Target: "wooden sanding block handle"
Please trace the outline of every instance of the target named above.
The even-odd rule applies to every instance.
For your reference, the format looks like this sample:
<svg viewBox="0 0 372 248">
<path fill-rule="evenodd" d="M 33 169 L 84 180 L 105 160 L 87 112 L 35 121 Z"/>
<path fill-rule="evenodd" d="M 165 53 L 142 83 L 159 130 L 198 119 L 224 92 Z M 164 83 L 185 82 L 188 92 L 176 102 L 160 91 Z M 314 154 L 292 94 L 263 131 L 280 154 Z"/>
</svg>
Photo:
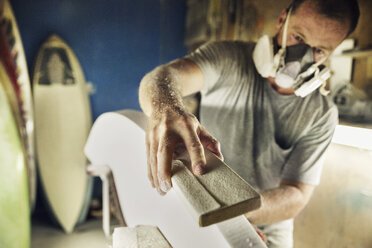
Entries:
<svg viewBox="0 0 372 248">
<path fill-rule="evenodd" d="M 185 159 L 181 159 L 173 160 L 172 167 L 172 181 L 173 187 L 179 197 L 185 202 L 192 214 L 197 220 L 200 226 L 202 227 L 218 223 L 237 216 L 242 215 L 250 211 L 257 209 L 261 206 L 261 195 L 256 191 L 243 179 L 237 174 L 226 164 L 205 148 L 205 154 L 207 162 L 207 172 L 200 176 L 194 176 L 190 169 L 191 168 L 189 160 Z"/>
</svg>

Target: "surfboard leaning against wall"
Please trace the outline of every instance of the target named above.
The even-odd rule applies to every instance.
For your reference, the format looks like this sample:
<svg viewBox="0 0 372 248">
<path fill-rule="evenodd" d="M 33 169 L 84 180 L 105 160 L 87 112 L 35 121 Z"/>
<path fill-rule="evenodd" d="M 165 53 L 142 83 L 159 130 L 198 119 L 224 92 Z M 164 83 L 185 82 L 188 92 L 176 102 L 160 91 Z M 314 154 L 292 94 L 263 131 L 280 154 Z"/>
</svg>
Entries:
<svg viewBox="0 0 372 248">
<path fill-rule="evenodd" d="M 48 204 L 55 218 L 67 233 L 72 232 L 76 223 L 85 219 L 90 199 L 92 186 L 91 179 L 87 176 L 86 169 L 87 160 L 83 152 L 84 145 L 88 136 L 91 125 L 91 111 L 85 79 L 80 65 L 75 55 L 69 46 L 57 35 L 51 35 L 40 49 L 36 60 L 33 78 L 33 87 L 35 110 L 35 124 L 36 142 L 40 177 Z"/>
<path fill-rule="evenodd" d="M 0 236 L 0 247 L 15 248 L 26 248 L 30 246 L 30 212 L 26 158 L 26 154 L 23 146 L 19 128 L 17 124 L 20 120 L 20 116 L 16 105 L 17 101 L 15 93 L 13 90 L 11 81 L 5 68 L 4 63 L 0 59 L 0 152 Z"/>
<path fill-rule="evenodd" d="M 33 210 L 36 202 L 36 194 L 37 176 L 35 160 L 35 150 L 34 125 L 33 106 L 31 88 L 25 54 L 20 34 L 16 20 L 9 1 L 7 0 L 2 0 L 0 9 L 1 15 L 0 19 L 2 46 L 1 56 L 3 60 L 4 64 L 12 83 L 16 95 L 20 116 L 19 127 L 21 131 L 22 142 L 26 152 L 26 157 L 28 177 L 31 211 Z"/>
</svg>

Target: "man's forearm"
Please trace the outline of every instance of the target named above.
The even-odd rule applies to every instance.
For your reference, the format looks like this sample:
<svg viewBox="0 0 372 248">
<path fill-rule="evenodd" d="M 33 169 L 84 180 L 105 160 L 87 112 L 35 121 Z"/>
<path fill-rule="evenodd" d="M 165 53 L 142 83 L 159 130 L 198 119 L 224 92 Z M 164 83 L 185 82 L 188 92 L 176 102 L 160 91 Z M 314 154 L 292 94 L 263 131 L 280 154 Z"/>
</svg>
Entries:
<svg viewBox="0 0 372 248">
<path fill-rule="evenodd" d="M 139 97 L 140 105 L 145 114 L 149 116 L 156 112 L 160 112 L 168 108 L 172 108 L 174 110 L 178 110 L 180 111 L 184 109 L 182 101 L 182 95 L 179 86 L 176 82 L 177 78 L 176 74 L 171 69 L 164 66 L 160 66 L 155 69 L 149 73 L 145 75 L 141 82 L 139 89 Z"/>
<path fill-rule="evenodd" d="M 262 205 L 260 209 L 247 213 L 246 216 L 251 223 L 261 225 L 270 224 L 288 219 L 293 218 L 301 211 L 308 201 L 310 197 L 312 191 L 304 194 L 301 190 L 294 186 L 288 185 L 281 185 L 280 187 L 273 189 L 268 190 L 263 192 L 262 195 L 263 196 Z"/>
<path fill-rule="evenodd" d="M 177 146 L 183 143 L 190 157 L 193 173 L 198 174 L 203 173 L 205 164 L 206 164 L 203 145 L 221 157 L 219 143 L 201 126 L 196 117 L 185 110 L 182 99 L 183 96 L 197 92 L 202 88 L 204 77 L 202 72 L 198 66 L 192 61 L 188 59 L 179 59 L 158 67 L 149 73 L 142 79 L 139 90 L 139 98 L 141 107 L 148 117 L 146 136 L 146 144 L 148 173 L 148 177 L 151 182 L 153 187 L 157 189 L 160 194 L 165 194 L 171 187 L 171 172 L 173 155 Z"/>
</svg>

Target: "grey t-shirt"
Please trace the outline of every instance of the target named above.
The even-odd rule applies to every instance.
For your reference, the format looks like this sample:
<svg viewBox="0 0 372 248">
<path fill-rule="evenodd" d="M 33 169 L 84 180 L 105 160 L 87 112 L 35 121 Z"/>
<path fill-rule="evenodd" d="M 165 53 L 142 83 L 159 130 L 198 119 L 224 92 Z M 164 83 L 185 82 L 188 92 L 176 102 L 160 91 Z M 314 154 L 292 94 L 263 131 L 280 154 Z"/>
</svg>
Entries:
<svg viewBox="0 0 372 248">
<path fill-rule="evenodd" d="M 201 92 L 200 119 L 201 124 L 216 138 L 220 141 L 222 152 L 225 158 L 225 162 L 254 187 L 260 190 L 278 187 L 282 178 L 303 183 L 315 185 L 319 184 L 324 153 L 330 142 L 338 119 L 337 109 L 331 101 L 317 91 L 303 98 L 292 95 L 282 95 L 276 92 L 268 81 L 260 76 L 256 70 L 253 62 L 252 55 L 255 43 L 231 41 L 225 41 L 206 44 L 188 56 L 192 60 L 201 68 L 205 78 L 205 85 Z"/>
</svg>

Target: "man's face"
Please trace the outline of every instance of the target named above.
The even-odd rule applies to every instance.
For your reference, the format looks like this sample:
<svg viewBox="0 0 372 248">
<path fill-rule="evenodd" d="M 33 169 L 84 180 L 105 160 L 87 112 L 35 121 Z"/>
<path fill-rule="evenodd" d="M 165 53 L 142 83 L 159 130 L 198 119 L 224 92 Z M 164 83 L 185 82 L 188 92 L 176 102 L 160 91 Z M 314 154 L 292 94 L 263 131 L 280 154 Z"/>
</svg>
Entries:
<svg viewBox="0 0 372 248">
<path fill-rule="evenodd" d="M 301 4 L 294 14 L 291 14 L 287 31 L 287 46 L 290 46 L 300 44 L 306 44 L 314 49 L 314 60 L 317 62 L 324 57 L 328 57 L 332 52 L 343 40 L 346 36 L 349 29 L 349 25 L 347 22 L 343 23 L 326 17 L 317 13 L 312 6 L 311 1 L 306 1 L 302 4 Z M 282 38 L 285 19 L 287 14 L 284 10 L 278 19 L 276 29 L 278 34 L 277 37 L 278 45 L 282 45 Z"/>
</svg>

